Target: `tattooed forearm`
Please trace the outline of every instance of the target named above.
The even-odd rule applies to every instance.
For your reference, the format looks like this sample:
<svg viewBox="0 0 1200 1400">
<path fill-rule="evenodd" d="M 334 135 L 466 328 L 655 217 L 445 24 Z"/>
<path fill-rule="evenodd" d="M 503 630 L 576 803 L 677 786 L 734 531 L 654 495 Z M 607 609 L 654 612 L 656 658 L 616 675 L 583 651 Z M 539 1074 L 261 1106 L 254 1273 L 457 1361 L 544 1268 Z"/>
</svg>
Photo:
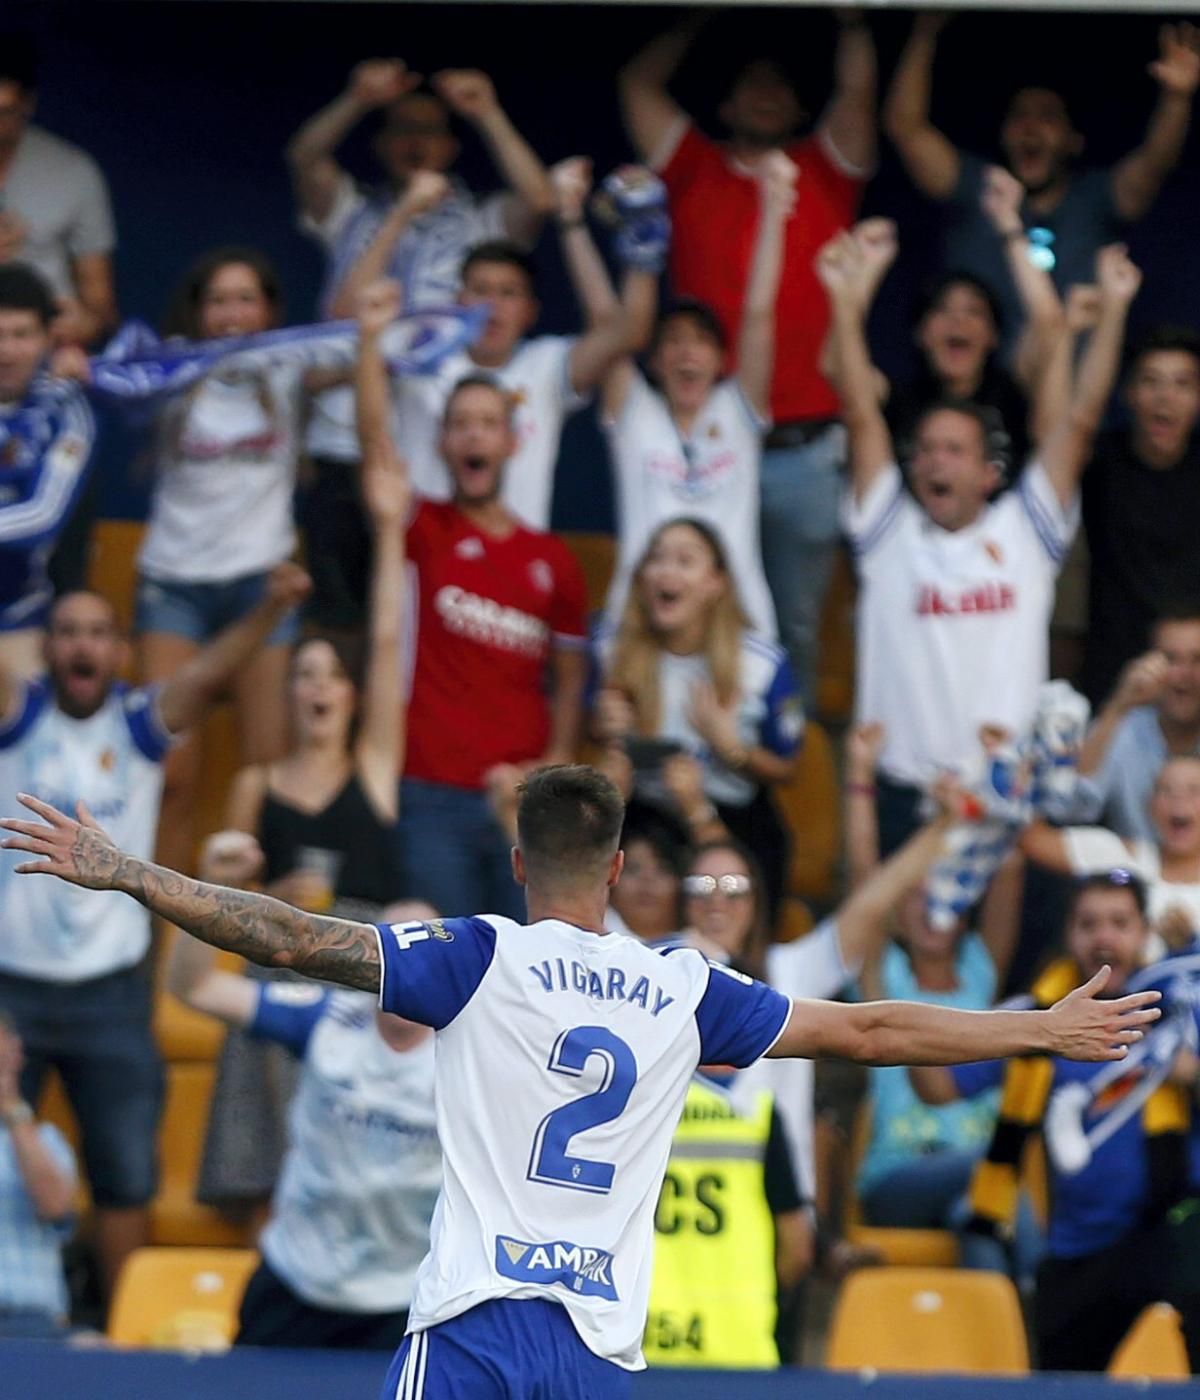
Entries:
<svg viewBox="0 0 1200 1400">
<path fill-rule="evenodd" d="M 202 941 L 233 952 L 261 965 L 291 969 L 307 976 L 363 990 L 378 991 L 380 980 L 378 945 L 374 930 L 368 925 L 309 914 L 271 897 L 203 883 L 135 858 L 119 854 L 115 870 L 104 884 L 122 891 Z"/>
</svg>

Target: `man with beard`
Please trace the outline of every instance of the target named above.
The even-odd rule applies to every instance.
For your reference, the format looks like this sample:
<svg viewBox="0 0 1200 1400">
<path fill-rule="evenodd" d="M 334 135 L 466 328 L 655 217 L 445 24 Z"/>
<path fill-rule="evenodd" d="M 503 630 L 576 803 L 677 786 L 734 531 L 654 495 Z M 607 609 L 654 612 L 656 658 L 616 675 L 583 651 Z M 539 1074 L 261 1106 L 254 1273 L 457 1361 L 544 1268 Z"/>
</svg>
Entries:
<svg viewBox="0 0 1200 1400">
<path fill-rule="evenodd" d="M 782 149 L 797 168 L 795 211 L 787 223 L 782 270 L 776 302 L 776 346 L 768 432 L 761 469 L 762 549 L 782 639 L 807 699 L 811 697 L 820 611 L 838 539 L 837 500 L 846 444 L 835 391 L 819 371 L 819 353 L 829 322 L 828 304 L 812 268 L 819 247 L 854 220 L 862 188 L 873 167 L 876 147 L 875 50 L 869 29 L 857 13 L 839 10 L 833 96 L 812 133 L 797 136 L 806 115 L 790 79 L 775 59 L 759 58 L 740 69 L 719 112 L 730 139 L 720 146 L 701 133 L 666 90 L 697 30 L 688 24 L 657 38 L 628 64 L 618 79 L 625 120 L 636 150 L 666 182 L 675 234 L 669 269 L 675 296 L 701 299 L 715 310 L 727 343 L 736 344 L 760 214 L 760 168 L 772 150 Z"/>
<path fill-rule="evenodd" d="M 151 1029 L 150 984 L 145 965 L 152 930 L 146 912 L 104 896 L 15 879 L 12 859 L 0 858 L 0 1007 L 9 1013 L 24 1043 L 23 1098 L 35 1103 L 47 1068 L 57 1069 L 81 1128 L 83 1154 L 96 1214 L 96 1240 L 103 1285 L 109 1294 L 126 1254 L 148 1240 L 148 1204 L 156 1189 L 155 1143 L 162 1097 L 162 1068 Z M 293 564 L 283 564 L 271 575 L 268 596 L 253 613 L 227 629 L 162 686 L 131 689 L 117 679 L 127 655 L 111 604 L 94 592 L 61 595 L 50 612 L 45 643 L 45 676 L 28 684 L 0 666 L 0 792 L 12 802 L 18 792 L 32 792 L 72 809 L 81 801 L 147 858 L 153 852 L 162 785 L 162 761 L 174 737 L 196 724 L 286 612 L 307 593 L 308 577 Z"/>
<path fill-rule="evenodd" d="M 581 570 L 566 546 L 552 534 L 527 528 L 507 509 L 501 497 L 504 474 L 517 446 L 510 391 L 485 372 L 462 378 L 447 395 L 439 447 L 452 484 L 449 501 L 418 500 L 408 528 L 407 548 L 414 585 L 417 636 L 412 687 L 407 716 L 407 754 L 401 791 L 399 837 L 408 893 L 442 908 L 470 905 L 516 916 L 521 893 L 511 877 L 508 840 L 492 816 L 486 789 L 493 771 L 572 761 L 578 741 L 586 667 L 586 590 Z M 360 355 L 357 376 L 357 423 L 365 463 L 381 455 L 401 466 L 392 437 L 389 387 L 378 339 L 399 310 L 400 289 L 385 281 L 367 289 L 360 305 Z"/>
<path fill-rule="evenodd" d="M 1060 92 L 1044 86 L 1024 86 L 1011 97 L 998 137 L 1007 165 L 1027 191 L 1021 217 L 1039 264 L 1049 270 L 1060 292 L 1072 285 L 1089 282 L 1097 249 L 1121 236 L 1123 226 L 1144 217 L 1181 154 L 1189 126 L 1193 97 L 1200 80 L 1200 35 L 1192 25 L 1163 25 L 1158 59 L 1148 67 L 1161 92 L 1142 144 L 1110 169 L 1077 168 L 1085 143 Z M 938 36 L 947 16 L 932 12 L 919 14 L 898 65 L 884 109 L 884 126 L 914 182 L 924 194 L 949 206 L 944 264 L 978 277 L 1000 295 L 1008 326 L 1020 324 L 1020 306 L 1001 242 L 979 208 L 988 161 L 960 150 L 930 121 L 932 76 Z"/>
<path fill-rule="evenodd" d="M 1170 758 L 1200 756 L 1200 603 L 1164 613 L 1153 630 L 1153 650 L 1127 664 L 1110 699 L 1100 711 L 1079 753 L 1080 801 L 1070 818 L 1079 823 L 1101 822 L 1124 839 L 1150 841 L 1156 839 L 1148 808 L 1159 772 Z"/>
</svg>

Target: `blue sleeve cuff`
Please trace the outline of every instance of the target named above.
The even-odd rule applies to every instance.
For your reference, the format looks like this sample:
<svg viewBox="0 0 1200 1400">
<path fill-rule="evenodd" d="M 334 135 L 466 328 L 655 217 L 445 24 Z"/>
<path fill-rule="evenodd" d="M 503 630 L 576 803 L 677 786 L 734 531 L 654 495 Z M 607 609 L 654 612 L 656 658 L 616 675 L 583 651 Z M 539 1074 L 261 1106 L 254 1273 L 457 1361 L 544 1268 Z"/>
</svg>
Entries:
<svg viewBox="0 0 1200 1400">
<path fill-rule="evenodd" d="M 709 984 L 695 1012 L 701 1042 L 700 1063 L 706 1065 L 729 1065 L 743 1069 L 761 1058 L 776 1042 L 786 1026 L 792 1010 L 791 1000 L 773 989 L 730 968 L 710 961 Z"/>
<path fill-rule="evenodd" d="M 476 917 L 376 925 L 381 959 L 380 1008 L 438 1030 L 450 1024 L 471 1000 L 489 968 L 495 953 L 495 931 L 485 919 Z"/>
<path fill-rule="evenodd" d="M 255 1012 L 247 1031 L 252 1038 L 276 1042 L 285 1046 L 299 1057 L 304 1054 L 313 1031 L 325 1013 L 331 994 L 327 989 L 303 983 L 276 982 L 261 984 L 258 990 L 258 1000 Z"/>
</svg>

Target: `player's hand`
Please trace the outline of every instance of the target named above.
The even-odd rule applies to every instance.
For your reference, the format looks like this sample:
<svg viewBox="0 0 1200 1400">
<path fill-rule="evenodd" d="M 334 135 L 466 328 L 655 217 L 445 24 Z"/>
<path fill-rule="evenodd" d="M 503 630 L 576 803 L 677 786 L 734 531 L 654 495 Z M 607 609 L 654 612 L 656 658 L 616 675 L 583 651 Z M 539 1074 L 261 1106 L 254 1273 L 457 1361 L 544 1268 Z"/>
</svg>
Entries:
<svg viewBox="0 0 1200 1400">
<path fill-rule="evenodd" d="M 992 165 L 986 170 L 980 206 L 1000 236 L 1025 232 L 1019 211 L 1027 193 L 1020 181 L 1002 166 Z"/>
<path fill-rule="evenodd" d="M 265 863 L 264 854 L 254 834 L 233 830 L 227 830 L 210 835 L 202 846 L 199 862 L 200 879 L 213 883 L 238 888 L 245 887 L 259 878 Z"/>
<path fill-rule="evenodd" d="M 1127 663 L 1122 671 L 1116 688 L 1115 701 L 1117 708 L 1124 712 L 1140 706 L 1152 704 L 1158 700 L 1166 682 L 1169 664 L 1166 657 L 1161 651 L 1153 650 Z"/>
<path fill-rule="evenodd" d="M 879 758 L 885 739 L 885 728 L 880 722 L 855 724 L 846 737 L 846 766 L 850 780 L 857 783 L 870 784 L 874 782 Z"/>
<path fill-rule="evenodd" d="M 362 492 L 367 511 L 376 532 L 403 526 L 410 512 L 412 493 L 407 463 L 397 454 L 370 452 L 364 458 L 362 473 Z"/>
<path fill-rule="evenodd" d="M 1129 1047 L 1143 1037 L 1144 1029 L 1159 1019 L 1162 1011 L 1154 1004 L 1161 999 L 1161 993 L 1153 989 L 1110 1000 L 1099 999 L 1111 976 L 1111 968 L 1105 966 L 1084 985 L 1072 991 L 1045 1013 L 1050 1030 L 1046 1049 L 1050 1054 L 1073 1060 L 1094 1062 L 1125 1059 Z"/>
<path fill-rule="evenodd" d="M 410 217 L 417 217 L 431 210 L 447 198 L 451 190 L 450 181 L 444 173 L 426 170 L 417 170 L 410 175 L 403 193 L 397 201 L 397 207 Z"/>
<path fill-rule="evenodd" d="M 1142 281 L 1142 272 L 1129 258 L 1126 245 L 1119 243 L 1101 247 L 1096 258 L 1096 270 L 1102 303 L 1114 302 L 1119 305 L 1128 305 L 1136 296 Z"/>
<path fill-rule="evenodd" d="M 1148 65 L 1148 71 L 1164 92 L 1186 97 L 1192 96 L 1200 85 L 1200 30 L 1190 23 L 1183 22 L 1176 25 L 1168 24 L 1162 26 L 1159 33 L 1160 56 L 1157 60 Z"/>
<path fill-rule="evenodd" d="M 635 730 L 637 717 L 635 707 L 625 693 L 615 687 L 605 687 L 597 696 L 593 714 L 594 730 L 599 741 L 608 744 L 620 742 Z"/>
<path fill-rule="evenodd" d="M 763 200 L 768 211 L 778 217 L 787 218 L 793 213 L 796 200 L 796 189 L 800 168 L 781 150 L 777 149 L 769 152 L 760 164 L 758 172 Z"/>
<path fill-rule="evenodd" d="M 293 561 L 283 561 L 271 570 L 267 580 L 266 602 L 274 611 L 285 612 L 302 604 L 312 590 L 312 580 L 306 571 Z"/>
<path fill-rule="evenodd" d="M 559 162 L 549 169 L 549 176 L 556 202 L 556 213 L 562 221 L 575 221 L 584 218 L 584 207 L 591 190 L 593 181 L 593 165 L 590 157 L 576 156 Z"/>
<path fill-rule="evenodd" d="M 472 122 L 479 122 L 498 110 L 499 105 L 494 86 L 489 76 L 480 70 L 458 69 L 446 69 L 433 76 L 432 85 L 436 91 L 456 114 Z"/>
<path fill-rule="evenodd" d="M 409 71 L 403 61 L 398 58 L 378 59 L 362 61 L 352 70 L 347 89 L 350 96 L 363 108 L 368 110 L 389 104 L 419 87 L 422 81 L 421 75 Z"/>
<path fill-rule="evenodd" d="M 53 376 L 86 384 L 91 382 L 92 375 L 90 358 L 80 345 L 61 345 L 51 353 L 49 364 L 50 371 Z"/>
<path fill-rule="evenodd" d="M 29 794 L 18 793 L 17 800 L 40 820 L 10 817 L 0 820 L 0 826 L 12 834 L 0 842 L 0 846 L 39 857 L 15 867 L 17 874 L 49 874 L 85 888 L 102 889 L 116 888 L 116 879 L 121 865 L 127 858 L 96 822 L 83 802 L 77 804 L 77 820 Z"/>
</svg>

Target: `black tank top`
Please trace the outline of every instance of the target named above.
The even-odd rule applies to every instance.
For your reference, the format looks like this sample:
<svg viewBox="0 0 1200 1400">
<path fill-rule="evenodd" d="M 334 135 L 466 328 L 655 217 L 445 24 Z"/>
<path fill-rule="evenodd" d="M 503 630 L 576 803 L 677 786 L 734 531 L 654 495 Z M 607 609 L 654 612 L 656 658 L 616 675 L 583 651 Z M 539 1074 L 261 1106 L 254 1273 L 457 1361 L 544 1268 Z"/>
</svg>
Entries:
<svg viewBox="0 0 1200 1400">
<path fill-rule="evenodd" d="M 348 902 L 376 908 L 403 896 L 395 828 L 379 819 L 369 802 L 357 775 L 353 773 L 330 803 L 316 814 L 299 810 L 267 789 L 261 809 L 258 838 L 265 857 L 265 879 L 268 883 L 298 868 L 300 848 L 309 847 L 337 852 L 342 859 L 334 885 L 335 905 L 333 912 L 343 917 L 362 917 L 371 911 L 352 912 Z"/>
</svg>

